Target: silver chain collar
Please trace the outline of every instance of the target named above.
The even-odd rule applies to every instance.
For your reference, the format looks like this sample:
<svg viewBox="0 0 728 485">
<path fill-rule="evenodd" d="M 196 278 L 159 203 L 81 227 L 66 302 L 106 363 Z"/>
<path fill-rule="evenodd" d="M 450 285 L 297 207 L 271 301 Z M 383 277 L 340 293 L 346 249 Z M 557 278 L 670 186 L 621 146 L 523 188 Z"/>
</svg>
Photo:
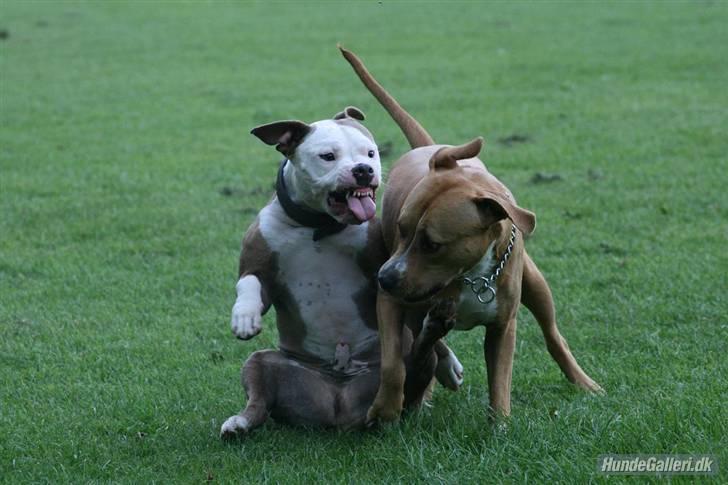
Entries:
<svg viewBox="0 0 728 485">
<path fill-rule="evenodd" d="M 496 298 L 496 290 L 495 283 L 497 279 L 502 272 L 512 252 L 516 236 L 516 226 L 512 225 L 510 240 L 506 250 L 494 272 L 489 276 L 480 276 L 473 279 L 463 277 L 463 283 L 468 286 L 476 296 L 479 302 L 483 304 L 489 304 Z"/>
</svg>

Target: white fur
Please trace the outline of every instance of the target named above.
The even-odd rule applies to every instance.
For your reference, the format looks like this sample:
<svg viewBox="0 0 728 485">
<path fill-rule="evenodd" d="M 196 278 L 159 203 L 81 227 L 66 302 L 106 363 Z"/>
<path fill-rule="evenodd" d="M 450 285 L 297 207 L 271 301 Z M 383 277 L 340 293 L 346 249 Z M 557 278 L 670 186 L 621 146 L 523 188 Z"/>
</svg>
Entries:
<svg viewBox="0 0 728 485">
<path fill-rule="evenodd" d="M 463 285 L 460 295 L 457 312 L 457 319 L 455 328 L 459 330 L 468 330 L 478 325 L 484 325 L 492 322 L 495 318 L 497 314 L 497 299 L 487 304 L 482 304 L 468 286 Z M 495 267 L 496 262 L 494 256 L 495 241 L 488 248 L 485 255 L 476 266 L 467 272 L 464 276 L 473 279 L 484 275 L 489 276 Z"/>
<path fill-rule="evenodd" d="M 261 312 L 263 307 L 263 303 L 261 297 L 261 284 L 257 277 L 253 275 L 247 275 L 240 279 L 236 285 L 237 298 L 232 310 L 231 327 L 234 334 L 238 337 L 244 339 L 248 339 L 257 335 L 262 329 L 261 320 Z"/>
<path fill-rule="evenodd" d="M 313 130 L 296 149 L 294 156 L 290 160 L 293 166 L 287 165 L 285 171 L 286 183 L 293 199 L 315 210 L 327 212 L 326 200 L 329 192 L 354 183 L 352 168 L 359 163 L 365 163 L 374 169 L 374 180 L 377 184 L 381 178 L 381 164 L 376 144 L 357 129 L 337 123 L 331 119 L 312 123 Z M 320 154 L 333 153 L 336 157 L 334 161 L 321 160 Z M 370 159 L 367 153 L 374 150 L 374 157 Z"/>
<path fill-rule="evenodd" d="M 450 350 L 448 355 L 438 361 L 435 373 L 438 381 L 444 386 L 452 390 L 457 390 L 462 385 L 464 368 L 457 358 L 454 353 Z"/>
<path fill-rule="evenodd" d="M 247 432 L 249 428 L 249 423 L 247 419 L 239 415 L 235 415 L 228 418 L 223 424 L 220 431 L 221 436 L 229 436 Z"/>
<path fill-rule="evenodd" d="M 337 343 L 348 343 L 352 355 L 371 345 L 372 340 L 377 338 L 377 330 L 367 327 L 353 299 L 357 292 L 367 287 L 369 283 L 356 262 L 356 255 L 364 249 L 367 243 L 368 223 L 349 227 L 344 231 L 316 242 L 312 241 L 312 229 L 298 226 L 287 216 L 278 202 L 276 200 L 261 211 L 259 222 L 260 231 L 272 251 L 278 254 L 279 281 L 285 285 L 297 304 L 301 319 L 307 327 L 303 345 L 304 350 L 326 361 L 334 361 Z"/>
</svg>

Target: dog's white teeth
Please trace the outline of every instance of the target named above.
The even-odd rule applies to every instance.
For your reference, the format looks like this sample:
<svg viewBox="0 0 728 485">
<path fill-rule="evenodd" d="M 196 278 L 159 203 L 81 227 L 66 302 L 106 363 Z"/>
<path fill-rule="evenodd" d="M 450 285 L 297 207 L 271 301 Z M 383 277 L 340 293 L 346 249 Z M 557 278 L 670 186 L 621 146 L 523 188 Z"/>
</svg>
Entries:
<svg viewBox="0 0 728 485">
<path fill-rule="evenodd" d="M 349 191 L 346 195 L 347 199 L 351 197 L 363 198 L 364 197 L 369 197 L 373 198 L 373 191 L 370 189 L 366 190 L 353 190 Z"/>
</svg>

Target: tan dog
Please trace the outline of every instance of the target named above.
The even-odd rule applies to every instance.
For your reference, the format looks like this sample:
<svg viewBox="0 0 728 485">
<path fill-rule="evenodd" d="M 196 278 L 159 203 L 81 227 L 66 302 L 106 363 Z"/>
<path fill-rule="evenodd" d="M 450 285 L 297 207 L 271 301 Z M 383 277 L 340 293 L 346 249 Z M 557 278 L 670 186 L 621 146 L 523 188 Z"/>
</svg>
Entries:
<svg viewBox="0 0 728 485">
<path fill-rule="evenodd" d="M 479 324 L 486 327 L 484 350 L 488 376 L 490 407 L 494 414 L 510 415 L 511 376 L 516 334 L 516 318 L 519 304 L 523 303 L 532 313 L 541 327 L 549 352 L 569 380 L 585 390 L 597 392 L 602 390 L 579 366 L 557 328 L 551 292 L 544 278 L 524 249 L 523 238 L 535 229 L 535 214 L 519 207 L 510 191 L 488 171 L 477 157 L 482 147 L 482 139 L 478 138 L 462 146 L 435 145 L 432 137 L 379 84 L 355 55 L 342 48 L 342 53 L 368 89 L 390 114 L 403 131 L 413 149 L 401 157 L 392 168 L 383 202 L 382 230 L 390 257 L 377 274 L 380 287 L 377 304 L 381 350 L 381 378 L 378 393 L 368 413 L 368 420 L 395 420 L 401 412 L 406 375 L 401 346 L 403 325 L 417 325 L 436 299 L 453 299 L 457 306 L 455 328 L 467 330 Z"/>
</svg>

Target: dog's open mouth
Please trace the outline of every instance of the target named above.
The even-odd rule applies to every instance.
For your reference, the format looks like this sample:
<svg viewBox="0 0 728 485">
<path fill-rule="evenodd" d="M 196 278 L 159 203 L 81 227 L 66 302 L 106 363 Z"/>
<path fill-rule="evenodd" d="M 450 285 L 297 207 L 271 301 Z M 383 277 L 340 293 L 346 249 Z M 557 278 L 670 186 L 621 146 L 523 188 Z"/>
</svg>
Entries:
<svg viewBox="0 0 728 485">
<path fill-rule="evenodd" d="M 336 216 L 343 216 L 349 213 L 353 216 L 355 223 L 362 223 L 374 217 L 376 210 L 375 196 L 376 186 L 370 186 L 368 187 L 354 187 L 346 188 L 331 192 L 328 195 L 327 202 L 331 213 Z"/>
</svg>

